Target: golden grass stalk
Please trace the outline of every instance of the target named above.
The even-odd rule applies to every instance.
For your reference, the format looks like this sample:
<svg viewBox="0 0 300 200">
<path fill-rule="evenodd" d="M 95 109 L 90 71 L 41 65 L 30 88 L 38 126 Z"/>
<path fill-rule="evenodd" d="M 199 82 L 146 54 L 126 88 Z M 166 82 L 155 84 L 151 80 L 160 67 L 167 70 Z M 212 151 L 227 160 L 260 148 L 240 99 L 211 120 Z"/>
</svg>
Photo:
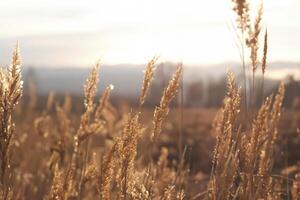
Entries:
<svg viewBox="0 0 300 200">
<path fill-rule="evenodd" d="M 250 134 L 242 138 L 243 139 L 242 143 L 244 147 L 241 147 L 241 157 L 243 165 L 243 169 L 242 182 L 243 188 L 241 193 L 243 192 L 242 196 L 246 196 L 254 198 L 253 193 L 257 193 L 251 191 L 257 191 L 257 185 L 258 179 L 256 179 L 256 173 L 259 163 L 257 162 L 261 161 L 258 156 L 266 156 L 262 152 L 261 145 L 262 147 L 263 136 L 265 133 L 264 131 L 266 130 L 265 123 L 268 118 L 271 106 L 271 98 L 267 98 L 265 102 L 261 107 L 258 113 L 256 118 L 253 120 L 252 127 Z M 268 186 L 265 183 L 264 186 Z"/>
<path fill-rule="evenodd" d="M 120 168 L 120 173 L 118 179 L 119 192 L 118 196 L 122 199 L 126 199 L 128 194 L 129 188 L 130 186 L 132 188 L 134 176 L 133 178 L 134 162 L 136 157 L 137 151 L 137 143 L 140 136 L 140 131 L 139 116 L 138 114 L 132 115 L 134 114 L 130 113 L 126 122 L 121 136 L 117 141 L 117 150 L 119 157 L 118 161 Z"/>
<path fill-rule="evenodd" d="M 247 84 L 247 75 L 245 57 L 245 34 L 250 31 L 248 31 L 250 28 L 250 22 L 249 5 L 248 0 L 230 0 L 233 2 L 234 6 L 233 10 L 237 15 L 237 21 L 236 19 L 238 29 L 240 29 L 241 33 L 236 33 L 238 38 L 239 38 L 241 55 L 242 64 L 243 76 L 243 91 L 244 101 L 245 117 L 244 117 L 246 122 L 248 118 L 248 105 Z"/>
<path fill-rule="evenodd" d="M 241 32 L 245 32 L 246 30 L 249 26 L 250 19 L 249 14 L 249 4 L 247 0 L 232 0 L 233 4 L 234 2 L 234 7 L 233 9 L 236 13 L 237 14 L 237 18 L 238 28 L 239 28 L 243 31 Z"/>
<path fill-rule="evenodd" d="M 233 74 L 230 71 L 227 76 L 227 93 L 224 102 L 223 107 L 219 113 L 213 127 L 213 130 L 217 136 L 217 141 L 216 146 L 214 151 L 212 172 L 211 176 L 209 197 L 212 199 L 228 199 L 230 196 L 233 183 L 237 174 L 236 170 L 237 170 L 239 162 L 238 159 L 238 154 L 235 149 L 236 143 L 236 134 L 235 136 L 236 127 L 235 122 L 236 124 L 237 117 L 240 111 L 240 101 L 241 97 L 239 89 L 237 88 Z"/>
<path fill-rule="evenodd" d="M 154 118 L 153 122 L 154 126 L 151 137 L 152 141 L 156 141 L 157 137 L 161 134 L 162 126 L 163 122 L 168 114 L 169 110 L 169 107 L 170 103 L 175 96 L 177 92 L 180 83 L 182 72 L 182 65 L 180 64 L 177 68 L 171 80 L 170 80 L 168 85 L 164 90 L 162 98 L 161 98 L 159 106 L 156 107 L 154 113 Z"/>
<path fill-rule="evenodd" d="M 262 73 L 264 76 L 266 69 L 267 63 L 267 59 L 268 43 L 268 34 L 267 30 L 265 31 L 264 40 L 263 54 L 262 63 Z"/>
<path fill-rule="evenodd" d="M 95 112 L 94 98 L 95 98 L 97 90 L 97 86 L 99 79 L 98 74 L 99 66 L 99 62 L 97 62 L 91 71 L 89 76 L 84 87 L 84 104 L 85 112 L 81 115 L 79 127 L 74 137 L 74 142 L 73 151 L 70 163 L 69 162 L 69 167 L 67 171 L 66 181 L 67 187 L 66 185 L 67 190 L 65 198 L 73 197 L 74 198 L 80 198 L 82 194 L 84 185 L 84 178 L 85 180 L 84 173 L 86 172 L 88 147 L 88 142 L 84 143 L 86 144 L 85 153 L 81 152 L 80 145 L 91 135 L 97 133 L 102 129 L 102 121 L 93 121 L 93 115 Z M 79 159 L 83 157 L 85 159 Z"/>
<path fill-rule="evenodd" d="M 140 105 L 140 107 L 144 104 L 145 100 L 150 88 L 150 85 L 153 79 L 155 68 L 155 63 L 157 62 L 158 58 L 159 57 L 153 57 L 148 63 L 145 71 L 144 74 L 143 84 L 141 92 L 139 101 Z"/>
<path fill-rule="evenodd" d="M 63 200 L 64 198 L 64 175 L 62 171 L 58 168 L 58 165 L 56 165 L 54 173 L 54 177 L 52 183 L 50 192 L 49 196 L 49 200 Z"/>
<path fill-rule="evenodd" d="M 93 131 L 90 126 L 91 120 L 91 115 L 93 114 L 95 106 L 94 103 L 94 99 L 96 95 L 97 90 L 97 86 L 99 79 L 98 70 L 99 72 L 99 62 L 97 62 L 93 68 L 88 78 L 84 87 L 84 103 L 85 111 L 81 117 L 80 125 L 77 133 L 75 137 L 75 145 L 79 147 L 80 143 L 90 135 L 94 133 L 94 129 Z"/>
<path fill-rule="evenodd" d="M 86 111 L 89 111 L 93 109 L 94 105 L 94 98 L 96 94 L 97 90 L 97 85 L 99 81 L 99 75 L 98 73 L 100 65 L 98 61 L 92 69 L 84 87 L 84 104 Z"/>
<path fill-rule="evenodd" d="M 106 107 L 108 103 L 111 91 L 115 88 L 114 87 L 111 83 L 104 91 L 99 101 L 99 105 L 97 107 L 95 113 L 96 111 L 95 115 L 96 119 L 100 119 L 101 115 L 103 111 Z"/>
<path fill-rule="evenodd" d="M 71 198 L 76 198 L 78 195 L 78 193 L 76 185 L 76 179 L 75 181 L 76 175 L 76 169 L 77 171 L 76 163 L 71 161 L 66 171 L 66 176 L 64 180 L 65 189 L 64 192 L 64 200 L 67 200 Z"/>
<path fill-rule="evenodd" d="M 21 79 L 21 60 L 20 55 L 18 42 L 13 53 L 12 62 L 11 66 L 8 70 L 9 74 L 8 77 L 8 82 L 9 86 L 8 87 L 9 91 L 8 92 L 9 104 L 12 110 L 14 108 L 20 98 L 22 94 L 23 85 L 23 81 Z"/>
<path fill-rule="evenodd" d="M 252 127 L 250 131 L 241 132 L 240 125 L 238 125 L 236 120 L 239 112 L 240 98 L 239 92 L 235 85 L 233 75 L 229 73 L 227 83 L 227 93 L 222 110 L 219 113 L 214 123 L 213 130 L 217 136 L 217 141 L 213 158 L 213 164 L 208 196 L 211 199 L 230 199 L 234 198 L 241 199 L 252 199 L 267 198 L 272 187 L 272 180 L 271 176 L 274 159 L 274 154 L 275 144 L 277 137 L 277 128 L 280 116 L 282 103 L 285 89 L 281 82 L 273 102 L 271 97 L 267 98 L 252 123 Z"/>
<path fill-rule="evenodd" d="M 268 33 L 266 29 L 264 37 L 263 57 L 262 60 L 262 82 L 261 95 L 262 101 L 264 98 L 264 77 L 267 65 L 267 60 L 268 44 Z"/>
<path fill-rule="evenodd" d="M 248 29 L 248 37 L 250 37 L 246 39 L 246 44 L 250 49 L 250 57 L 252 68 L 252 104 L 256 103 L 255 102 L 256 95 L 255 90 L 255 75 L 258 65 L 258 57 L 259 41 L 259 37 L 261 30 L 261 26 L 260 24 L 262 19 L 263 9 L 263 4 L 261 3 L 259 8 L 257 12 L 257 15 L 255 19 L 253 27 L 250 26 Z"/>
<path fill-rule="evenodd" d="M 104 159 L 101 165 L 101 172 L 99 178 L 98 187 L 98 191 L 101 200 L 109 200 L 112 198 L 110 197 L 111 191 L 111 183 L 113 178 L 114 166 L 114 155 L 116 152 L 117 147 L 117 143 L 115 143 L 107 155 Z"/>
<path fill-rule="evenodd" d="M 248 30 L 250 32 L 248 33 L 249 37 L 246 41 L 247 46 L 250 48 L 251 52 L 250 58 L 252 63 L 252 71 L 254 74 L 256 70 L 258 65 L 258 55 L 257 57 L 259 46 L 259 35 L 261 31 L 261 26 L 260 24 L 262 19 L 263 9 L 263 4 L 261 4 L 257 12 L 257 16 L 256 16 L 253 28 L 250 26 Z"/>
<path fill-rule="evenodd" d="M 90 163 L 88 163 L 84 173 L 83 183 L 83 187 L 88 181 L 92 181 L 96 179 L 98 175 L 97 165 L 96 158 L 96 154 L 94 153 L 91 161 L 88 162 Z"/>
<path fill-rule="evenodd" d="M 21 80 L 21 65 L 20 67 L 21 62 L 20 60 L 19 45 L 17 44 L 12 57 L 12 63 L 10 67 L 9 67 L 7 71 L 1 71 L 0 76 L 1 77 L 0 82 L 0 139 L 1 137 L 0 144 L 0 156 L 1 160 L 0 165 L 0 179 L 1 183 L 5 185 L 10 177 L 7 173 L 7 171 L 10 167 L 10 146 L 12 137 L 14 133 L 15 125 L 12 120 L 13 111 L 15 108 L 22 94 L 23 83 Z"/>
<path fill-rule="evenodd" d="M 266 198 L 271 187 L 270 182 L 271 175 L 274 162 L 274 157 L 275 143 L 277 139 L 277 135 L 278 133 L 277 128 L 281 113 L 281 108 L 285 90 L 282 82 L 279 86 L 277 94 L 274 98 L 274 102 L 272 104 L 272 97 L 269 97 L 262 106 L 258 114 L 254 120 L 252 124 L 252 131 L 248 138 L 243 138 L 247 141 L 242 142 L 245 146 L 243 150 L 241 150 L 241 157 L 243 157 L 245 161 L 244 167 L 242 169 L 243 175 L 242 182 L 243 188 L 241 191 L 242 197 L 248 199 L 255 198 Z"/>
</svg>

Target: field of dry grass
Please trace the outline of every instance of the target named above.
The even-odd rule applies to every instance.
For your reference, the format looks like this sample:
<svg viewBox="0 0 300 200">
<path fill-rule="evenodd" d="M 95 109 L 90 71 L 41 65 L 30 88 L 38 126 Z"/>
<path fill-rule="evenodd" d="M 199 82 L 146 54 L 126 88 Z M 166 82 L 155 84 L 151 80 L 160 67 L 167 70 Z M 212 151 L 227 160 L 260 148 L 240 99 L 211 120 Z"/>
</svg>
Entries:
<svg viewBox="0 0 300 200">
<path fill-rule="evenodd" d="M 221 109 L 194 109 L 184 108 L 179 100 L 179 106 L 170 106 L 174 99 L 181 96 L 183 65 L 179 65 L 163 91 L 159 104 L 153 108 L 144 107 L 151 86 L 158 58 L 154 57 L 146 66 L 138 106 L 132 107 L 125 105 L 113 105 L 110 100 L 110 96 L 113 91 L 113 86 L 109 84 L 98 99 L 96 86 L 101 79 L 101 63 L 96 63 L 84 84 L 82 108 L 83 112 L 74 111 L 72 98 L 66 95 L 63 101 L 57 100 L 51 92 L 41 111 L 37 107 L 38 97 L 35 93 L 32 84 L 28 99 L 22 101 L 23 84 L 22 80 L 20 55 L 18 45 L 13 53 L 11 66 L 0 71 L 0 199 L 6 200 L 41 199 L 71 200 L 88 199 L 120 199 L 125 200 L 138 199 L 142 200 L 153 199 L 171 200 L 176 199 L 210 199 L 214 200 L 237 199 L 300 199 L 300 106 L 296 104 L 287 111 L 281 106 L 285 95 L 285 86 L 282 81 L 275 94 L 265 97 L 258 108 L 255 103 L 259 94 L 264 94 L 264 83 L 258 83 L 255 78 L 257 71 L 261 69 L 263 76 L 267 71 L 268 36 L 265 30 L 261 60 L 259 56 L 259 36 L 261 31 L 262 7 L 258 9 L 257 16 L 254 20 L 250 19 L 247 1 L 233 0 L 234 11 L 237 15 L 237 35 L 240 36 L 242 67 L 245 75 L 242 87 L 236 84 L 234 73 L 227 72 L 227 90 Z M 245 49 L 249 50 L 251 76 L 246 76 L 246 63 Z M 249 91 L 244 90 L 248 84 Z"/>
</svg>

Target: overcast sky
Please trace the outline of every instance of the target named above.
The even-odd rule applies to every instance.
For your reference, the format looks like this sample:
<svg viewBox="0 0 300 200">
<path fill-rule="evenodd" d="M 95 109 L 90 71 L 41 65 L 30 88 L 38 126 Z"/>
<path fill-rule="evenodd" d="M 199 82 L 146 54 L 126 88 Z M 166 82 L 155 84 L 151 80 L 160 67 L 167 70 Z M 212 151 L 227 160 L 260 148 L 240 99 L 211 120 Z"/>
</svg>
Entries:
<svg viewBox="0 0 300 200">
<path fill-rule="evenodd" d="M 185 63 L 196 64 L 217 63 L 227 61 L 237 61 L 239 58 L 237 49 L 234 44 L 234 34 L 228 28 L 234 19 L 231 9 L 232 5 L 230 0 L 113 0 L 12 0 L 0 2 L 0 65 L 7 64 L 10 60 L 9 56 L 14 45 L 18 39 L 21 47 L 24 65 L 45 66 L 84 66 L 92 64 L 99 58 L 105 63 L 113 64 L 122 63 L 144 63 L 155 54 L 161 54 L 161 61 L 181 61 Z M 299 61 L 300 45 L 300 0 L 264 0 L 265 4 L 264 27 L 268 27 L 270 42 L 269 57 L 271 61 Z M 250 1 L 255 8 L 259 0 Z"/>
</svg>

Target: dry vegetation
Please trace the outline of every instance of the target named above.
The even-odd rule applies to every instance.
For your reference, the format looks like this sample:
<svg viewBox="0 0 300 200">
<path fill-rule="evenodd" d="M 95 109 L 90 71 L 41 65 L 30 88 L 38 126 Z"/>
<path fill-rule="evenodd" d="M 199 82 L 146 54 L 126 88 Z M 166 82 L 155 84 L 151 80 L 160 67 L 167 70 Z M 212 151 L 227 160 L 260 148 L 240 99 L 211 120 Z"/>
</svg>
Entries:
<svg viewBox="0 0 300 200">
<path fill-rule="evenodd" d="M 222 107 L 217 113 L 212 125 L 194 124 L 190 127 L 182 127 L 182 119 L 178 121 L 178 115 L 184 114 L 181 106 L 175 114 L 169 106 L 180 87 L 183 67 L 180 63 L 163 92 L 160 102 L 155 108 L 151 118 L 143 107 L 154 75 L 157 57 L 153 58 L 146 67 L 138 107 L 128 109 L 124 113 L 112 105 L 109 99 L 114 86 L 109 85 L 98 100 L 96 100 L 100 63 L 94 65 L 84 87 L 84 112 L 79 116 L 72 112 L 72 99 L 67 95 L 63 103 L 56 101 L 50 92 L 44 111 L 40 112 L 35 109 L 37 99 L 34 85 L 29 82 L 30 100 L 27 104 L 17 105 L 22 94 L 22 86 L 18 45 L 14 52 L 11 66 L 6 70 L 0 70 L 0 199 L 51 199 L 61 200 L 84 199 L 160 199 L 164 200 L 179 199 L 210 199 L 214 200 L 237 199 L 300 199 L 300 177 L 299 164 L 290 165 L 286 163 L 275 168 L 276 156 L 284 144 L 279 140 L 282 136 L 278 130 L 282 111 L 282 102 L 285 95 L 285 87 L 283 83 L 279 85 L 277 93 L 264 99 L 260 108 L 256 108 L 254 103 L 259 93 L 263 95 L 263 83 L 256 83 L 255 78 L 256 71 L 261 69 L 264 76 L 267 68 L 267 31 L 265 31 L 261 63 L 259 59 L 259 40 L 263 10 L 261 5 L 253 24 L 249 15 L 249 6 L 246 0 L 233 0 L 238 25 L 236 31 L 239 39 L 244 77 L 243 88 L 237 86 L 234 75 L 228 71 L 227 80 L 227 92 Z M 249 48 L 252 77 L 248 80 L 246 75 L 245 48 Z M 299 117 L 287 122 L 296 130 L 299 138 Z M 214 150 L 210 152 L 208 146 L 214 144 Z M 251 85 L 249 94 L 244 88 Z M 166 121 L 169 114 L 174 121 Z M 256 88 L 262 88 L 261 92 Z M 204 170 L 209 168 L 210 172 Z"/>
</svg>

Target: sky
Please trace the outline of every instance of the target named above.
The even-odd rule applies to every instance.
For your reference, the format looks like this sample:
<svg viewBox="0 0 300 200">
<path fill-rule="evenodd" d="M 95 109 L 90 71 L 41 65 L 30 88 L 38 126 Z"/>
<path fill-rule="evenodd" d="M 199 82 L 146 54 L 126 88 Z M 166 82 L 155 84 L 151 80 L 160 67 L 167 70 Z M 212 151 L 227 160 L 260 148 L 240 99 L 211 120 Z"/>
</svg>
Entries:
<svg viewBox="0 0 300 200">
<path fill-rule="evenodd" d="M 0 65 L 5 65 L 10 62 L 10 55 L 15 43 L 19 41 L 24 65 L 39 66 L 85 66 L 93 64 L 98 59 L 107 64 L 134 63 L 145 63 L 155 55 L 160 55 L 160 61 L 166 61 L 181 62 L 189 64 L 212 64 L 231 61 L 239 61 L 238 49 L 235 45 L 235 34 L 232 30 L 232 24 L 235 19 L 232 9 L 231 0 L 113 0 L 10 0 L 1 2 L 0 9 Z M 269 39 L 269 61 L 290 61 L 295 62 L 299 61 L 300 45 L 300 0 L 264 0 L 264 10 L 263 31 L 268 27 Z M 254 9 L 258 6 L 259 0 L 249 1 Z"/>
</svg>

